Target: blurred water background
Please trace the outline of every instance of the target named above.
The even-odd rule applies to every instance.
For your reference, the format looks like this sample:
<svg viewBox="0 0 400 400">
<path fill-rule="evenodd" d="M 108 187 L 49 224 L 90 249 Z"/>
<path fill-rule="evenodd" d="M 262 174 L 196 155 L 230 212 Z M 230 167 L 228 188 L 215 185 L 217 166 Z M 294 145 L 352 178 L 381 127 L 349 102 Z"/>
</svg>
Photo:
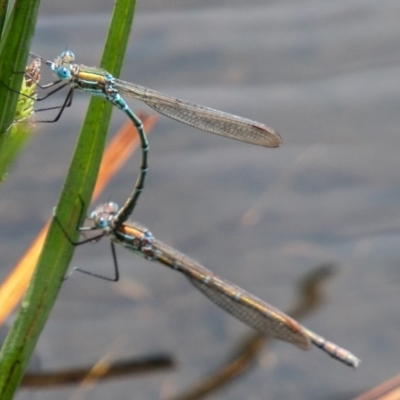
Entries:
<svg viewBox="0 0 400 400">
<path fill-rule="evenodd" d="M 195 102 L 264 122 L 280 132 L 285 143 L 281 149 L 264 149 L 209 135 L 163 117 L 150 137 L 150 169 L 145 190 L 133 217 L 150 228 L 156 237 L 181 250 L 210 269 L 282 309 L 288 309 L 295 300 L 294 284 L 315 265 L 333 261 L 341 267 L 328 286 L 328 303 L 301 323 L 352 351 L 364 361 L 354 372 L 315 349 L 307 354 L 285 343 L 274 342 L 255 370 L 212 398 L 225 399 L 348 399 L 399 372 L 400 196 L 400 5 L 398 1 L 336 1 L 296 0 L 162 1 L 139 1 L 122 79 Z M 212 304 L 179 275 L 121 249 L 117 249 L 123 282 L 116 285 L 76 274 L 65 284 L 36 350 L 45 369 L 84 365 L 97 360 L 112 347 L 112 358 L 170 351 L 180 362 L 175 371 L 99 385 L 85 395 L 87 399 L 155 399 L 187 387 L 205 373 L 219 364 L 233 345 L 248 329 Z M 4 278 L 51 214 L 63 181 L 88 102 L 88 95 L 77 92 L 72 106 L 57 124 L 39 124 L 28 150 L 21 156 L 2 189 L 0 243 L 0 276 Z M 44 0 L 32 50 L 51 60 L 66 48 L 73 50 L 79 63 L 98 65 L 113 3 L 105 0 L 57 2 Z M 113 267 L 108 242 L 79 248 L 72 264 L 105 273 Z M 101 201 L 111 198 L 121 204 L 130 192 L 137 175 L 139 158 L 137 153 L 106 190 Z M 69 399 L 75 388 L 34 392 L 21 391 L 17 399 Z M 127 117 L 115 110 L 111 132 L 115 132 Z M 134 110 L 147 109 L 143 104 L 128 101 Z M 54 105 L 62 100 L 61 95 L 49 101 Z M 134 286 L 129 295 L 120 288 Z"/>
</svg>

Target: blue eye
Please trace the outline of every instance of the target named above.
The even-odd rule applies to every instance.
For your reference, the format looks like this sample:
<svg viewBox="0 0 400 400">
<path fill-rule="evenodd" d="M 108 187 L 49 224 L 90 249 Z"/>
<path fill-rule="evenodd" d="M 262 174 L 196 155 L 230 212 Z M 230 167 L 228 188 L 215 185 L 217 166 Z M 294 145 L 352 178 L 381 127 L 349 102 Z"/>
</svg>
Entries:
<svg viewBox="0 0 400 400">
<path fill-rule="evenodd" d="M 104 228 L 107 227 L 108 223 L 108 221 L 104 218 L 102 217 L 97 220 L 97 223 L 100 228 Z"/>
<path fill-rule="evenodd" d="M 59 79 L 66 80 L 67 80 L 71 77 L 71 73 L 69 69 L 70 68 L 68 68 L 61 66 L 62 67 L 58 67 L 55 72 Z"/>
</svg>

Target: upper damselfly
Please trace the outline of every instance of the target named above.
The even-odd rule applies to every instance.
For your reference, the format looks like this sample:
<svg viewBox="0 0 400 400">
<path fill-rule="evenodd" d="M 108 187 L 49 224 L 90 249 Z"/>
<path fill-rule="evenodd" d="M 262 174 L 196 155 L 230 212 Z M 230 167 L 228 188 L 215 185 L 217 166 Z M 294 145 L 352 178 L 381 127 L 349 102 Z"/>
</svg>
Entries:
<svg viewBox="0 0 400 400">
<path fill-rule="evenodd" d="M 52 62 L 30 52 L 31 57 L 39 59 L 51 69 L 57 80 L 41 87 L 45 88 L 56 87 L 45 96 L 38 100 L 43 100 L 66 86 L 71 88 L 54 121 L 58 120 L 65 108 L 71 104 L 74 90 L 79 89 L 94 95 L 103 97 L 127 114 L 138 130 L 141 142 L 142 154 L 141 171 L 135 186 L 131 208 L 124 213 L 120 212 L 116 217 L 117 222 L 125 222 L 133 210 L 144 186 L 144 182 L 147 171 L 147 164 L 148 142 L 140 120 L 129 107 L 122 96 L 133 98 L 142 101 L 158 112 L 171 118 L 205 131 L 244 142 L 272 148 L 281 146 L 282 140 L 277 132 L 264 124 L 224 112 L 178 99 L 138 85 L 120 80 L 114 77 L 106 71 L 99 68 L 89 67 L 79 64 L 74 64 L 75 56 L 73 52 L 66 50 Z"/>
</svg>

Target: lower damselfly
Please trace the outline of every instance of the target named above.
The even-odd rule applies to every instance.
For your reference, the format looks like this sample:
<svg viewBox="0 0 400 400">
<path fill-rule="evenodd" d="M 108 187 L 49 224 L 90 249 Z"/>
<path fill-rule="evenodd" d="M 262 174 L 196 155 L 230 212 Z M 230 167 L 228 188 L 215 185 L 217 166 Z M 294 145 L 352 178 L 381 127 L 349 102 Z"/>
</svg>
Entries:
<svg viewBox="0 0 400 400">
<path fill-rule="evenodd" d="M 31 52 L 32 57 L 39 59 L 51 69 L 57 80 L 41 87 L 45 89 L 55 87 L 39 100 L 43 100 L 66 86 L 71 87 L 55 119 L 49 122 L 58 120 L 65 108 L 71 105 L 74 90 L 78 89 L 87 92 L 92 95 L 103 97 L 128 115 L 137 129 L 141 140 L 142 156 L 141 171 L 135 186 L 134 197 L 129 210 L 120 210 L 119 214 L 115 217 L 117 222 L 121 223 L 127 220 L 136 204 L 144 185 L 145 178 L 148 168 L 147 164 L 148 142 L 140 120 L 129 107 L 122 96 L 133 98 L 142 101 L 159 113 L 204 131 L 245 142 L 266 147 L 279 147 L 282 143 L 280 136 L 275 130 L 261 123 L 193 103 L 160 93 L 151 89 L 117 79 L 105 70 L 74 63 L 75 57 L 73 52 L 66 50 L 53 61 L 49 61 Z"/>
<path fill-rule="evenodd" d="M 119 274 L 114 243 L 119 244 L 151 261 L 155 261 L 183 274 L 191 283 L 195 287 L 221 308 L 254 329 L 267 335 L 293 344 L 303 350 L 308 350 L 314 345 L 343 363 L 354 368 L 358 366 L 360 360 L 350 352 L 325 339 L 301 325 L 291 317 L 241 288 L 218 276 L 203 266 L 177 250 L 156 239 L 150 231 L 139 223 L 129 221 L 117 224 L 115 218 L 120 210 L 116 202 L 108 202 L 97 207 L 90 215 L 88 220 L 92 224 L 78 228 L 82 232 L 101 230 L 100 234 L 73 244 L 77 245 L 90 242 L 96 242 L 105 236 L 110 237 L 116 277 L 107 279 L 115 281 L 119 279 Z M 104 276 L 85 270 L 74 268 L 89 275 L 106 278 Z"/>
</svg>

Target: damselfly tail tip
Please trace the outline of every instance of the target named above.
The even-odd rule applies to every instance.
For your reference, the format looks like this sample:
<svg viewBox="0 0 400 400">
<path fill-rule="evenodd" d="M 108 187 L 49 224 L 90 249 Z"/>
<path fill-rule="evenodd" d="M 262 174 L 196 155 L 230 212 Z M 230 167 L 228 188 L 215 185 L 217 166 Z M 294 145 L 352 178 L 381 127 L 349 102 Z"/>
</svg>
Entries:
<svg viewBox="0 0 400 400">
<path fill-rule="evenodd" d="M 355 369 L 359 368 L 358 367 L 361 362 L 361 360 L 354 356 L 353 355 L 354 359 L 353 362 L 351 366 Z"/>
<path fill-rule="evenodd" d="M 362 360 L 359 359 L 349 351 L 331 342 L 309 330 L 303 327 L 303 331 L 309 338 L 314 345 L 322 350 L 333 358 L 355 369 L 356 369 Z"/>
<path fill-rule="evenodd" d="M 361 361 L 361 360 L 349 351 L 334 344 L 330 342 L 325 342 L 324 346 L 320 348 L 327 352 L 330 356 L 355 369 L 357 369 Z"/>
<path fill-rule="evenodd" d="M 339 347 L 329 342 L 326 342 L 324 346 L 320 348 L 322 349 L 328 353 L 331 357 L 353 368 L 353 369 L 357 369 L 361 361 L 359 358 L 358 358 L 353 354 L 347 350 Z"/>
<path fill-rule="evenodd" d="M 345 363 L 347 365 L 353 368 L 353 369 L 357 369 L 359 365 L 361 362 L 361 360 L 351 353 L 349 352 L 347 352 L 346 356 L 343 358 L 339 358 L 339 361 L 341 361 Z"/>
</svg>

